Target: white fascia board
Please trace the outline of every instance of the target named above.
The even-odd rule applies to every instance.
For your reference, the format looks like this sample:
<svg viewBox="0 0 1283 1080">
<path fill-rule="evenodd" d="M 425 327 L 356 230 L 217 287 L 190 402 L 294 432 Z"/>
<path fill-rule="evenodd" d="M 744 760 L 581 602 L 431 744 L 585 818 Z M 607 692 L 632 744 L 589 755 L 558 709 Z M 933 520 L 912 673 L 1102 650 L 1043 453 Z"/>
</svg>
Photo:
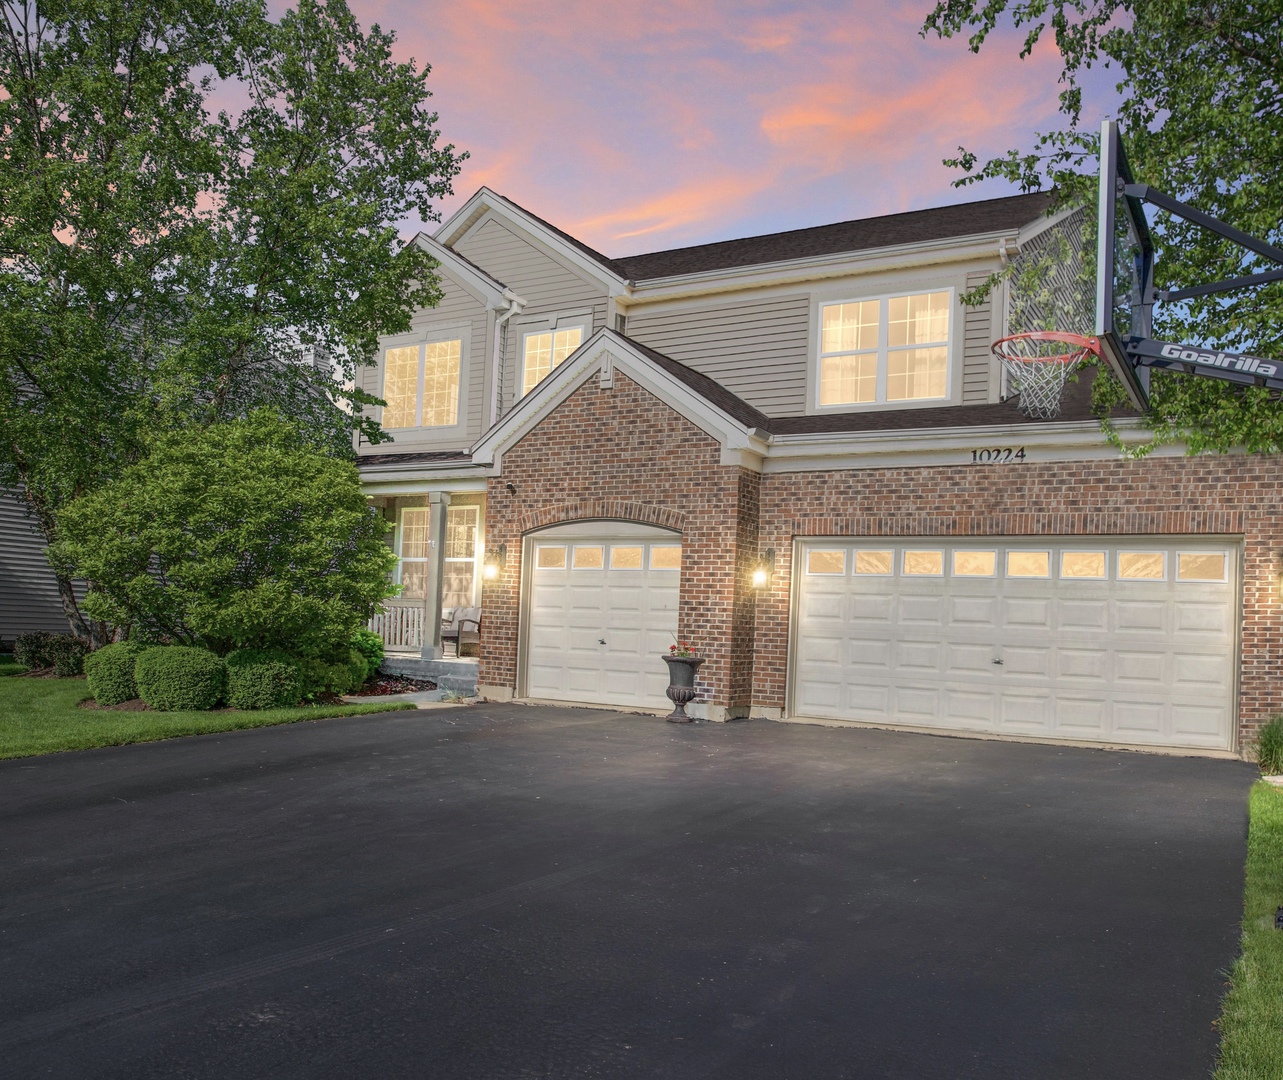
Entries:
<svg viewBox="0 0 1283 1080">
<path fill-rule="evenodd" d="M 606 386 L 617 369 L 722 444 L 722 463 L 740 465 L 759 471 L 770 440 L 759 428 L 747 428 L 634 349 L 628 342 L 608 328 L 600 329 L 524 398 L 470 449 L 473 463 L 490 467 L 490 475 L 501 475 L 502 452 L 516 443 L 596 374 Z"/>
<path fill-rule="evenodd" d="M 1024 464 L 1088 460 L 1119 460 L 1123 454 L 1109 443 L 1095 420 L 1033 424 L 1009 424 L 908 431 L 871 431 L 775 435 L 762 471 L 767 474 L 806 471 L 967 465 L 976 468 L 1019 468 L 1021 463 L 972 463 L 971 452 L 999 449 L 1025 450 Z M 1116 427 L 1125 444 L 1140 445 L 1149 435 L 1135 420 L 1119 422 Z M 1149 456 L 1183 456 L 1186 450 L 1179 445 L 1156 448 Z"/>
<path fill-rule="evenodd" d="M 619 299 L 620 306 L 634 307 L 641 304 L 689 295 L 697 295 L 779 284 L 794 284 L 818 279 L 861 275 L 895 269 L 946 264 L 997 257 L 1000 243 L 1005 242 L 1010 250 L 1016 245 L 1019 230 L 1011 229 L 944 240 L 937 240 L 763 264 L 646 280 L 634 285 L 628 297 Z"/>
<path fill-rule="evenodd" d="M 441 243 L 451 245 L 473 225 L 483 210 L 487 210 L 508 221 L 538 240 L 551 256 L 574 268 L 579 274 L 602 286 L 610 297 L 624 295 L 630 291 L 630 283 L 592 258 L 551 230 L 544 224 L 498 194 L 483 186 L 457 211 L 448 218 L 433 235 Z"/>
<path fill-rule="evenodd" d="M 480 270 L 434 238 L 419 232 L 412 242 L 441 264 L 455 281 L 489 309 L 496 310 L 507 307 L 510 299 L 516 296 L 504 285 Z"/>
</svg>

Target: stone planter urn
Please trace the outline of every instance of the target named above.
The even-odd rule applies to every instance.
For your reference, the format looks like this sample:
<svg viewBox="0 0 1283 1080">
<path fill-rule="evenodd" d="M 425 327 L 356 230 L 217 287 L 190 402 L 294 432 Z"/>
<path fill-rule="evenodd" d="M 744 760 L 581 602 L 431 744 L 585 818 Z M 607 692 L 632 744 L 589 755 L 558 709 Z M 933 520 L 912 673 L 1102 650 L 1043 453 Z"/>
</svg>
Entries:
<svg viewBox="0 0 1283 1080">
<path fill-rule="evenodd" d="M 665 692 L 675 706 L 674 711 L 665 718 L 671 723 L 690 723 L 693 719 L 686 714 L 685 706 L 696 697 L 697 693 L 694 684 L 697 670 L 705 662 L 705 658 L 693 656 L 662 655 L 662 658 L 668 666 L 670 684 Z"/>
</svg>

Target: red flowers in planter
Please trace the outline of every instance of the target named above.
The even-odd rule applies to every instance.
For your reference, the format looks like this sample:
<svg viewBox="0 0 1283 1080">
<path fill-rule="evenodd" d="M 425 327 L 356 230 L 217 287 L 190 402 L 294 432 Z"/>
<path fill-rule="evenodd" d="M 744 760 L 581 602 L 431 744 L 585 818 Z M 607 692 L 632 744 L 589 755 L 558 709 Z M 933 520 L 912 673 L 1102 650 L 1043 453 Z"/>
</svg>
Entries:
<svg viewBox="0 0 1283 1080">
<path fill-rule="evenodd" d="M 696 650 L 694 644 L 679 641 L 669 647 L 669 651 L 671 656 L 687 658 L 696 656 Z"/>
</svg>

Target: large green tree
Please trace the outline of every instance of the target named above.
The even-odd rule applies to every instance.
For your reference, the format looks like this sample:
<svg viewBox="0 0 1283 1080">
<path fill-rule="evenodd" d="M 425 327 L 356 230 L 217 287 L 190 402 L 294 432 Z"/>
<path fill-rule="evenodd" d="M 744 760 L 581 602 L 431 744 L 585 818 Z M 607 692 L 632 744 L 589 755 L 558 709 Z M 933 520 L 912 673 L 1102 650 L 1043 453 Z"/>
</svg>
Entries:
<svg viewBox="0 0 1283 1080">
<path fill-rule="evenodd" d="M 984 162 L 963 147 L 953 162 L 968 173 L 959 183 L 1000 176 L 1031 190 L 1053 184 L 1071 199 L 1093 190 L 1083 179 L 1096 170 L 1099 117 L 1084 117 L 1082 83 L 1087 71 L 1104 65 L 1119 76 L 1117 114 L 1138 179 L 1278 246 L 1283 236 L 1283 0 L 941 0 L 927 18 L 922 32 L 948 37 L 967 32 L 970 48 L 977 52 L 995 29 L 1011 24 L 1025 32 L 1022 58 L 1047 34 L 1053 35 L 1062 61 L 1060 108 L 1064 123 L 1060 129 L 1038 134 L 1030 147 Z M 1204 378 L 1155 371 L 1148 424 L 1155 442 L 1183 442 L 1192 450 L 1277 452 L 1283 448 L 1283 406 L 1274 393 Z M 1156 335 L 1283 358 L 1283 282 L 1156 308 Z M 1154 220 L 1158 284 L 1174 288 L 1278 268 L 1189 222 L 1161 213 Z M 1101 410 L 1121 400 L 1121 389 L 1112 378 L 1096 379 L 1096 401 Z"/>
<path fill-rule="evenodd" d="M 222 654 L 241 647 L 274 647 L 314 656 L 340 645 L 345 656 L 351 634 L 368 620 L 379 602 L 396 591 L 388 576 L 396 558 L 383 539 L 388 525 L 364 497 L 355 465 L 318 451 L 298 424 L 288 423 L 266 408 L 245 418 L 163 436 L 146 459 L 126 468 L 119 477 L 75 500 L 58 512 L 60 536 L 50 549 L 50 559 L 61 573 L 91 581 L 83 606 L 89 617 L 148 636 L 160 636 L 185 644 L 202 644 Z"/>
<path fill-rule="evenodd" d="M 412 312 L 440 298 L 430 259 L 399 242 L 395 223 L 412 214 L 431 221 L 462 160 L 452 146 L 441 145 L 422 67 L 392 59 L 393 34 L 359 27 L 342 0 L 304 0 L 275 20 L 260 0 L 8 0 L 0 6 L 0 487 L 19 490 L 48 542 L 57 540 L 57 511 L 145 456 L 157 435 L 224 422 L 268 405 L 300 421 L 317 444 L 342 453 L 356 427 L 381 437 L 361 409 L 371 398 L 349 389 L 345 409 L 334 391 L 375 353 L 378 334 L 407 330 Z M 83 617 L 66 574 L 58 574 L 63 605 L 76 635 L 101 641 L 107 629 Z M 216 101 L 243 104 L 214 113 Z"/>
</svg>

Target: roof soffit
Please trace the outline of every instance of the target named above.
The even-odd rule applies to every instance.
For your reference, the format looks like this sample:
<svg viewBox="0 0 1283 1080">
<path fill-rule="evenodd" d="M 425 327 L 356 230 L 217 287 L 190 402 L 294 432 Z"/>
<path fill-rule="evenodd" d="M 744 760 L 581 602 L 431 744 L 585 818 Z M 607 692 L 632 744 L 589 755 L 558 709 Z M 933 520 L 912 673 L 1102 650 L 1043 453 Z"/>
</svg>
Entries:
<svg viewBox="0 0 1283 1080">
<path fill-rule="evenodd" d="M 488 308 L 499 309 L 506 307 L 510 298 L 514 295 L 506 286 L 456 252 L 424 233 L 418 233 L 412 242 L 440 263 L 452 279 Z"/>
</svg>

